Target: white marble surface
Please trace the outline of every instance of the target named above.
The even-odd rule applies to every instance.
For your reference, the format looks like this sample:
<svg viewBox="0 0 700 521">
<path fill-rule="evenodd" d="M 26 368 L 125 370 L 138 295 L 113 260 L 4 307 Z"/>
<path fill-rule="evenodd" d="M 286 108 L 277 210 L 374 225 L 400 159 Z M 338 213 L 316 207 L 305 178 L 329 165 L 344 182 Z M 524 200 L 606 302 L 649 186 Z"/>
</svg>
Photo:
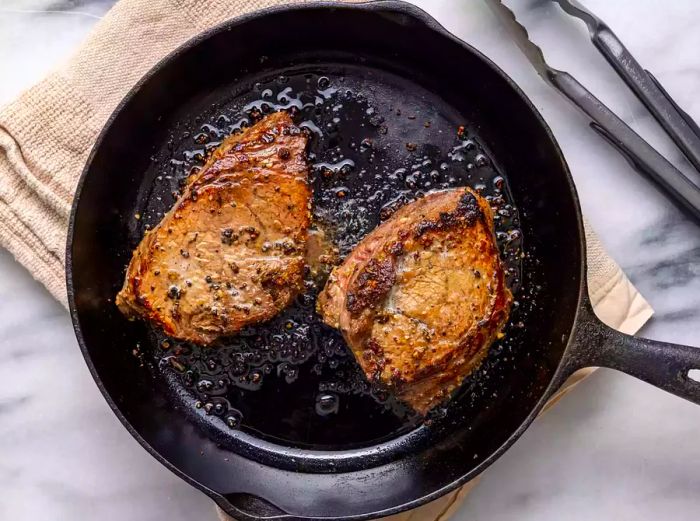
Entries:
<svg viewBox="0 0 700 521">
<path fill-rule="evenodd" d="M 170 520 L 215 519 L 210 501 L 156 463 L 123 429 L 100 396 L 79 354 L 67 313 L 4 251 L 0 255 L 0 497 L 0 520 Z M 687 521 L 700 519 L 700 408 L 612 371 L 600 370 L 533 426 L 487 473 L 455 517 L 459 521 L 633 519 L 637 521 L 665 519 Z M 553 127 L 572 169 L 585 212 L 611 252 L 658 312 L 642 333 L 653 338 L 698 345 L 700 338 L 700 229 L 685 218 L 590 130 L 582 117 L 538 78 L 481 0 L 422 0 L 415 2 L 434 14 L 445 26 L 495 60 L 523 87 Z M 700 121 L 700 3 L 695 0 L 586 0 L 586 4 L 604 18 L 646 67 L 652 70 L 682 106 Z M 9 100 L 69 54 L 111 4 L 111 0 L 1 0 L 0 5 L 0 103 Z M 589 43 L 583 25 L 569 18 L 548 1 L 510 0 L 554 65 L 570 71 L 678 164 L 687 165 Z"/>
</svg>

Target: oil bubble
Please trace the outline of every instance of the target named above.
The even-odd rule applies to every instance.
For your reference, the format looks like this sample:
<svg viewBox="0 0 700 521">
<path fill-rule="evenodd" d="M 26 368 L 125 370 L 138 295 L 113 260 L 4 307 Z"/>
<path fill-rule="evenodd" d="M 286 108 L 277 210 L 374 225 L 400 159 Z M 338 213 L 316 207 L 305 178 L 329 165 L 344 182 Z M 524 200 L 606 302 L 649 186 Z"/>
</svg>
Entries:
<svg viewBox="0 0 700 521">
<path fill-rule="evenodd" d="M 340 403 L 338 395 L 334 393 L 329 393 L 321 393 L 317 395 L 315 409 L 317 414 L 321 416 L 328 416 L 338 412 Z"/>
</svg>

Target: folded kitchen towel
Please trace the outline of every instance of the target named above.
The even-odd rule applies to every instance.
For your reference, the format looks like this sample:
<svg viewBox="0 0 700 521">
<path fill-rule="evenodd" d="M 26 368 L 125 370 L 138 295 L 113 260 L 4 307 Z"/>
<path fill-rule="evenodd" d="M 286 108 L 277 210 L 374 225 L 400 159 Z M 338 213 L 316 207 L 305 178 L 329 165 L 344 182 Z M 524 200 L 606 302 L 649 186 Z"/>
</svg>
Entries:
<svg viewBox="0 0 700 521">
<path fill-rule="evenodd" d="M 0 109 L 0 244 L 7 249 L 65 306 L 64 255 L 69 210 L 78 178 L 97 135 L 116 106 L 134 84 L 163 57 L 196 34 L 232 17 L 254 10 L 274 5 L 300 3 L 304 0 L 121 0 L 98 24 L 73 57 L 15 100 Z M 607 255 L 595 236 L 587 229 L 590 295 L 597 313 L 608 325 L 632 334 L 651 316 L 651 308 Z M 396 517 L 434 521 L 448 517 L 474 483 L 470 483 L 460 490 L 416 510 Z M 582 378 L 582 374 L 567 384 L 561 394 Z"/>
</svg>

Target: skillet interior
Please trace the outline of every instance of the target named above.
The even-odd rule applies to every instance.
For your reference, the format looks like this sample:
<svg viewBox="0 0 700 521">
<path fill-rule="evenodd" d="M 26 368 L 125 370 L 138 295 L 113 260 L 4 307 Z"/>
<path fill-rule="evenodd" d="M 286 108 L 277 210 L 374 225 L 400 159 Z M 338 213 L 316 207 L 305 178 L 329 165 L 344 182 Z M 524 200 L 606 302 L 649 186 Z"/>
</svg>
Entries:
<svg viewBox="0 0 700 521">
<path fill-rule="evenodd" d="M 310 7 L 276 11 L 231 25 L 236 29 L 212 32 L 166 61 L 128 98 L 107 127 L 86 170 L 74 208 L 68 257 L 69 290 L 78 337 L 94 376 L 112 406 L 138 440 L 196 484 L 256 510 L 245 494 L 259 495 L 286 512 L 308 517 L 371 515 L 427 499 L 479 471 L 534 411 L 559 364 L 574 319 L 581 279 L 581 253 L 576 200 L 561 155 L 542 121 L 510 82 L 481 57 L 420 18 L 425 15 L 400 3 L 379 2 L 372 6 L 349 8 Z M 262 98 L 267 86 L 273 88 L 272 102 L 286 104 L 276 96 L 291 85 L 288 98 L 300 92 L 308 74 L 315 88 L 336 87 L 362 94 L 367 102 L 347 99 L 339 136 L 344 148 L 361 131 L 377 141 L 382 124 L 387 128 L 386 140 L 398 136 L 385 157 L 388 172 L 415 163 L 415 154 L 439 161 L 455 143 L 456 126 L 463 124 L 477 146 L 464 163 L 450 162 L 448 171 L 426 167 L 412 188 L 403 176 L 386 198 L 423 189 L 426 182 L 445 183 L 453 173 L 459 182 L 484 183 L 490 191 L 494 174 L 504 174 L 519 212 L 525 248 L 519 311 L 513 315 L 507 342 L 492 351 L 484 375 L 429 426 L 413 429 L 410 422 L 399 422 L 393 413 L 372 409 L 371 398 L 339 397 L 346 408 L 341 427 L 309 415 L 299 423 L 315 422 L 303 436 L 274 421 L 299 405 L 293 400 L 306 393 L 271 385 L 248 395 L 259 404 L 247 417 L 258 415 L 257 432 L 227 429 L 225 416 L 208 415 L 192 406 L 194 399 L 176 374 L 175 385 L 167 385 L 160 371 L 147 369 L 159 341 L 143 325 L 128 323 L 113 306 L 113 298 L 142 227 L 173 201 L 169 193 L 187 165 L 171 164 L 169 159 L 194 146 L 190 135 L 206 122 L 232 127 L 246 102 Z M 363 170 L 376 171 L 367 151 L 344 150 L 356 166 L 339 174 L 353 198 L 363 184 L 355 177 Z M 353 229 L 338 230 L 338 237 L 359 236 L 374 225 L 384 199 L 352 214 L 369 216 Z M 320 169 L 315 192 L 327 194 L 330 216 L 339 186 L 324 183 Z M 491 164 L 468 173 L 465 166 L 483 153 Z M 373 128 L 370 107 L 385 121 Z M 332 117 L 322 114 L 313 120 L 332 124 Z M 338 493 L 338 486 L 352 487 L 354 494 Z M 405 148 L 406 141 L 420 146 L 417 152 Z M 353 124 L 347 106 L 360 115 Z M 309 473 L 299 480 L 293 470 Z M 231 118 L 230 124 L 216 116 L 223 114 Z M 333 333 L 323 332 L 327 344 Z"/>
</svg>

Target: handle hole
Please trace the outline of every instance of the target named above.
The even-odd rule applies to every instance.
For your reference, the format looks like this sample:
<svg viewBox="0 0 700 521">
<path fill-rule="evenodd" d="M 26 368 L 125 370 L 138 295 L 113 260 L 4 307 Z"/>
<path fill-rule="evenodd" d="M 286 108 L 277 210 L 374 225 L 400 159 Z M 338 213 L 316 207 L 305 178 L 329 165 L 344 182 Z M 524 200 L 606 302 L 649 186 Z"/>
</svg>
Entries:
<svg viewBox="0 0 700 521">
<path fill-rule="evenodd" d="M 688 376 L 690 379 L 700 383 L 700 369 L 692 369 L 688 371 Z"/>
</svg>

